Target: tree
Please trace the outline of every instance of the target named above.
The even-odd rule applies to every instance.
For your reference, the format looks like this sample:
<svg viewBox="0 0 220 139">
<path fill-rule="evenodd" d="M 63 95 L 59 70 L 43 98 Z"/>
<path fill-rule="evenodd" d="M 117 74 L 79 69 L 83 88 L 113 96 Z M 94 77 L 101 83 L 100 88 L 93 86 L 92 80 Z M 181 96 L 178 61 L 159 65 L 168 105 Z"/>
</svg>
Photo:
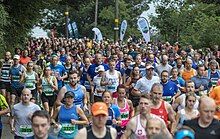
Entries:
<svg viewBox="0 0 220 139">
<path fill-rule="evenodd" d="M 91 31 L 94 26 L 95 8 L 95 1 L 93 0 L 76 1 L 72 1 L 64 0 L 66 1 L 61 1 L 61 3 L 56 3 L 48 8 L 48 9 L 50 9 L 43 14 L 47 15 L 43 20 L 47 22 L 40 22 L 40 25 L 44 27 L 46 29 L 50 28 L 50 26 L 56 23 L 57 27 L 61 29 L 62 30 L 64 30 L 64 26 L 65 20 L 63 14 L 65 10 L 66 6 L 68 6 L 69 12 L 69 18 L 77 23 L 78 29 L 81 36 L 87 36 L 92 38 L 93 36 L 93 32 Z M 126 19 L 128 22 L 128 31 L 126 32 L 126 36 L 134 34 L 136 35 L 140 35 L 139 31 L 137 29 L 137 24 L 136 26 L 137 18 L 142 12 L 143 11 L 148 9 L 149 8 L 145 0 L 119 0 L 119 24 L 122 20 Z M 115 3 L 115 1 L 113 0 L 107 1 L 103 1 L 99 0 L 98 7 L 98 27 L 101 31 L 103 35 L 109 38 L 113 38 L 114 28 Z M 48 13 L 52 12 L 57 14 L 52 14 L 53 16 L 48 17 Z M 53 22 L 57 20 L 61 21 L 59 22 Z M 61 35 L 65 33 L 61 31 Z"/>
<path fill-rule="evenodd" d="M 29 34 L 34 25 L 36 25 L 43 17 L 40 13 L 49 5 L 57 1 L 55 0 L 46 0 L 48 1 L 42 0 L 34 0 L 30 1 L 24 0 L 5 0 L 1 3 L 4 8 L 7 16 L 7 20 L 8 24 L 4 26 L 2 30 L 3 34 L 3 39 L 5 43 L 7 49 L 11 49 L 14 47 L 24 47 L 25 38 L 28 37 Z"/>
<path fill-rule="evenodd" d="M 220 19 L 219 13 L 220 7 L 216 4 L 210 4 L 194 1 L 165 0 L 160 0 L 162 1 L 157 2 L 156 10 L 157 16 L 152 17 L 152 24 L 158 28 L 162 37 L 164 41 L 168 41 L 172 43 L 179 41 L 182 45 L 186 45 L 190 44 L 196 47 L 209 47 L 215 44 L 220 44 L 219 39 L 217 34 L 220 33 L 220 22 L 219 17 Z"/>
</svg>

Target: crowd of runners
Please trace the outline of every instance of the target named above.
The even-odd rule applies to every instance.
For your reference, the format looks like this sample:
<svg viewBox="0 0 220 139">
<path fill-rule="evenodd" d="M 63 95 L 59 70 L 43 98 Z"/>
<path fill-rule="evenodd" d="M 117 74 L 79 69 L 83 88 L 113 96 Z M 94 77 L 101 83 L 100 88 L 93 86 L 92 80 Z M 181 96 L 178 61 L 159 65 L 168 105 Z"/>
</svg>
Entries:
<svg viewBox="0 0 220 139">
<path fill-rule="evenodd" d="M 55 138 L 62 139 L 94 139 L 98 138 L 109 139 L 186 139 L 220 139 L 220 91 L 220 73 L 219 69 L 220 55 L 219 49 L 217 45 L 210 48 L 195 49 L 190 45 L 182 47 L 178 42 L 174 44 L 160 42 L 147 44 L 141 40 L 137 40 L 131 37 L 126 43 L 114 43 L 107 39 L 98 43 L 87 38 L 79 39 L 51 38 L 30 39 L 23 48 L 15 48 L 14 52 L 5 52 L 0 65 L 0 115 L 6 115 L 10 117 L 10 127 L 15 139 L 51 139 Z M 51 129 L 57 136 L 50 136 Z M 1 123 L 0 125 L 1 133 L 3 128 Z"/>
</svg>

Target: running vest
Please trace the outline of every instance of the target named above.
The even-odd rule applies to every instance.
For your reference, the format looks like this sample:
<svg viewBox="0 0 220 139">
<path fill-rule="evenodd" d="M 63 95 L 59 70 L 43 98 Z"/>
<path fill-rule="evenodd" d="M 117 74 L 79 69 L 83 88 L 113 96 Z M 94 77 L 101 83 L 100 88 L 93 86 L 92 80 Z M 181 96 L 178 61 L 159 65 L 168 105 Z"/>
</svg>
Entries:
<svg viewBox="0 0 220 139">
<path fill-rule="evenodd" d="M 33 70 L 32 73 L 28 73 L 26 72 L 24 76 L 25 78 L 25 87 L 31 90 L 37 89 L 36 88 L 35 83 L 36 85 L 35 80 L 36 82 L 36 75 L 35 77 L 36 74 Z"/>
<path fill-rule="evenodd" d="M 86 70 L 84 66 L 82 69 L 84 69 L 82 71 L 81 80 L 80 80 L 82 85 L 84 85 L 87 90 L 90 90 L 91 88 L 90 84 L 87 78 L 87 73 L 88 75 L 87 68 Z"/>
<path fill-rule="evenodd" d="M 147 139 L 146 134 L 147 136 L 145 128 L 147 127 L 143 127 L 141 123 L 140 116 L 140 115 L 141 114 L 137 115 L 136 120 L 137 125 L 136 126 L 136 130 L 134 131 L 134 135 L 132 135 L 130 139 Z"/>
<path fill-rule="evenodd" d="M 74 89 L 68 84 L 66 85 L 65 86 L 67 90 L 68 91 L 72 91 L 70 92 L 74 93 L 75 97 L 74 98 L 74 104 L 81 107 L 82 109 L 83 105 L 83 101 L 85 96 L 84 97 L 84 93 L 82 89 L 81 85 L 77 84 L 77 88 L 75 89 Z"/>
<path fill-rule="evenodd" d="M 50 85 L 45 78 L 44 76 L 42 79 L 42 91 L 45 95 L 46 96 L 53 96 L 54 94 L 54 90 L 50 84 L 53 84 L 54 86 L 53 79 L 54 78 L 56 78 L 54 76 L 50 76 L 50 81 L 49 79 Z"/>
<path fill-rule="evenodd" d="M 212 73 L 210 69 L 208 69 L 208 79 L 210 80 L 209 85 L 211 85 L 216 86 L 219 78 L 220 78 L 220 73 L 218 69 L 217 68 L 215 73 Z"/>
<path fill-rule="evenodd" d="M 71 119 L 78 120 L 79 118 L 79 116 L 77 112 L 77 108 L 74 104 L 71 108 L 67 108 L 63 105 L 62 105 L 59 112 L 58 116 L 58 120 L 59 122 L 62 126 L 62 127 L 58 135 L 58 137 L 61 137 L 67 139 L 71 139 L 69 138 L 73 139 L 77 133 L 78 131 L 78 125 L 74 124 L 71 124 Z"/>
<path fill-rule="evenodd" d="M 12 86 L 18 88 L 18 87 L 22 87 L 21 83 L 19 83 L 20 81 L 20 77 L 23 72 L 22 69 L 22 65 L 18 65 L 18 67 L 12 66 L 10 70 L 11 78 L 12 81 L 11 82 Z"/>
<path fill-rule="evenodd" d="M 158 109 L 152 108 L 151 109 L 151 113 L 156 115 L 160 117 L 162 119 L 163 119 L 167 126 L 168 124 L 168 113 L 165 107 L 165 101 L 162 101 L 161 105 Z"/>
<path fill-rule="evenodd" d="M 112 139 L 110 131 L 110 127 L 107 127 L 106 125 L 106 133 L 104 137 L 102 138 L 97 138 L 93 133 L 92 128 L 93 127 L 90 126 L 86 127 L 87 133 L 87 139 Z"/>
<path fill-rule="evenodd" d="M 119 84 L 119 72 L 115 70 L 113 75 L 109 73 L 109 69 L 107 72 L 106 70 L 106 77 L 109 83 L 110 81 L 111 85 L 106 85 L 106 90 L 112 93 L 117 92 L 117 88 Z"/>
<path fill-rule="evenodd" d="M 9 72 L 11 65 L 10 61 L 9 63 L 5 61 L 4 60 L 1 70 L 1 81 L 6 82 L 10 82 L 11 81 L 10 78 Z"/>
<path fill-rule="evenodd" d="M 121 116 L 121 120 L 122 124 L 121 122 L 121 127 L 125 127 L 129 121 L 130 116 L 129 118 L 130 107 L 127 101 L 128 100 L 124 98 L 124 100 L 125 104 L 123 108 L 119 107 L 117 99 L 116 98 L 116 103 L 119 108 Z"/>
<path fill-rule="evenodd" d="M 111 107 L 111 105 L 108 109 L 108 118 L 106 124 L 106 125 L 111 126 L 113 125 L 113 119 L 115 119 L 115 115 L 114 111 Z"/>
</svg>

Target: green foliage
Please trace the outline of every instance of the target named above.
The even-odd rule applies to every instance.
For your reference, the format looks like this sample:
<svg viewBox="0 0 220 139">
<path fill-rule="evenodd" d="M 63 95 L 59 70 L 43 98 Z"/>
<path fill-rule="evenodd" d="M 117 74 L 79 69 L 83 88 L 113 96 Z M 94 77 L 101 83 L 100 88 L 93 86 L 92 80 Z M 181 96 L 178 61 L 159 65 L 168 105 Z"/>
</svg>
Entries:
<svg viewBox="0 0 220 139">
<path fill-rule="evenodd" d="M 93 36 L 92 28 L 94 27 L 95 23 L 95 0 L 73 1 L 68 0 L 64 0 L 59 3 L 56 3 L 48 8 L 48 11 L 44 12 L 45 14 L 46 15 L 52 11 L 53 11 L 60 14 L 52 14 L 55 16 L 49 16 L 45 16 L 44 21 L 47 21 L 45 22 L 40 22 L 40 25 L 44 27 L 44 29 L 46 29 L 51 28 L 56 22 L 57 29 L 61 28 L 61 30 L 65 30 L 64 29 L 65 18 L 63 14 L 66 9 L 65 7 L 68 6 L 69 13 L 69 17 L 71 21 L 75 21 L 77 24 L 78 29 L 81 36 L 87 36 L 92 38 Z M 120 24 L 123 20 L 127 20 L 129 28 L 128 29 L 126 33 L 126 36 L 133 35 L 141 35 L 137 29 L 137 18 L 141 13 L 149 8 L 145 0 L 119 0 L 119 22 Z M 107 1 L 103 1 L 99 0 L 98 3 L 98 13 L 97 26 L 101 31 L 103 35 L 109 38 L 113 39 L 114 29 L 113 31 L 114 26 L 115 10 L 115 0 Z M 65 33 L 60 31 L 60 35 L 64 35 Z M 59 20 L 59 23 L 54 21 Z"/>
<path fill-rule="evenodd" d="M 161 0 L 156 2 L 157 6 L 156 5 L 156 10 L 157 16 L 152 17 L 152 24 L 157 27 L 164 41 L 168 41 L 172 43 L 179 41 L 182 45 L 186 45 L 190 44 L 196 47 L 209 47 L 215 44 L 220 44 L 220 40 L 217 34 L 220 34 L 220 13 L 220 9 L 219 5 L 213 4 L 208 4 L 195 1 L 188 1 L 168 0 Z"/>
<path fill-rule="evenodd" d="M 0 6 L 0 14 L 1 12 L 0 17 L 0 51 L 2 51 L 0 52 L 4 51 L 5 47 L 5 42 L 3 37 L 5 33 L 4 31 L 4 27 L 8 25 L 8 20 L 7 22 L 8 15 L 3 6 L 1 4 Z M 0 55 L 0 57 L 2 57 L 2 53 Z"/>
<path fill-rule="evenodd" d="M 2 5 L 5 9 L 5 13 L 6 12 L 8 16 L 7 21 L 8 22 L 7 26 L 4 26 L 3 30 L 4 34 L 3 35 L 3 39 L 5 43 L 6 48 L 9 50 L 13 49 L 13 47 L 24 47 L 24 43 L 25 39 L 29 34 L 34 25 L 36 25 L 39 21 L 39 20 L 43 18 L 42 14 L 40 14 L 46 7 L 52 3 L 56 2 L 56 0 L 12 0 L 8 1 L 4 1 L 3 0 Z"/>
</svg>

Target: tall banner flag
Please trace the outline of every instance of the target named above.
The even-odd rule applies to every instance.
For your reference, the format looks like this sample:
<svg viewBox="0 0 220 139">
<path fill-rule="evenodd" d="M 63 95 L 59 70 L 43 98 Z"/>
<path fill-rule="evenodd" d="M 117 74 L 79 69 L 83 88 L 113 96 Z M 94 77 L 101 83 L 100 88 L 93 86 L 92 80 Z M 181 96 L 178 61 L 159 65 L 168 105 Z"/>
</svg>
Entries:
<svg viewBox="0 0 220 139">
<path fill-rule="evenodd" d="M 121 24 L 120 31 L 120 39 L 122 42 L 127 28 L 127 21 L 125 20 L 123 20 Z"/>
<path fill-rule="evenodd" d="M 78 38 L 79 37 L 78 30 L 76 23 L 77 22 L 73 22 L 72 24 L 72 28 L 74 33 L 75 38 Z"/>
<path fill-rule="evenodd" d="M 146 43 L 148 43 L 150 41 L 150 37 L 149 24 L 146 18 L 140 17 L 137 22 L 139 28 L 143 36 L 143 38 L 144 38 Z"/>
<path fill-rule="evenodd" d="M 73 34 L 74 36 L 72 26 L 70 22 L 70 19 L 68 19 L 68 26 L 69 38 L 73 38 Z"/>
<path fill-rule="evenodd" d="M 99 41 L 103 40 L 103 38 L 101 32 L 98 28 L 94 27 L 96 28 L 94 28 L 91 30 L 95 32 L 95 36 L 94 40 L 97 42 L 101 42 Z"/>
</svg>

